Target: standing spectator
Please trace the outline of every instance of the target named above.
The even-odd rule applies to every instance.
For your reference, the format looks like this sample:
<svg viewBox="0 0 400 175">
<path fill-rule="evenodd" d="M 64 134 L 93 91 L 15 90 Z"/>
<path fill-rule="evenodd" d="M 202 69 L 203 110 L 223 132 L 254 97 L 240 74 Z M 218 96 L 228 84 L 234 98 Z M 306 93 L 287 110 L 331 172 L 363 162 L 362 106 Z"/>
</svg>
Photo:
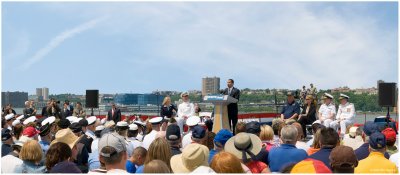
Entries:
<svg viewBox="0 0 400 175">
<path fill-rule="evenodd" d="M 215 155 L 220 152 L 224 150 L 224 147 L 226 143 L 233 135 L 229 130 L 225 129 L 221 129 L 216 135 L 214 139 L 214 149 L 210 150 L 210 154 L 209 156 L 208 163 L 211 163 L 212 160 Z"/>
<path fill-rule="evenodd" d="M 149 162 L 156 159 L 160 160 L 166 163 L 169 168 L 171 167 L 170 162 L 172 156 L 170 148 L 167 141 L 163 138 L 156 138 L 151 144 L 148 150 L 146 158 L 144 163 L 145 165 Z M 144 166 L 139 166 L 136 172 L 137 173 L 143 173 L 143 170 Z"/>
<path fill-rule="evenodd" d="M 133 152 L 133 155 L 127 160 L 126 165 L 126 169 L 128 173 L 135 173 L 137 168 L 138 167 L 143 166 L 147 155 L 147 150 L 145 148 L 141 147 L 136 147 Z"/>
<path fill-rule="evenodd" d="M 386 152 L 386 140 L 385 136 L 381 133 L 380 132 L 376 132 L 372 134 L 371 135 L 369 141 L 369 147 L 370 153 L 368 157 L 362 160 L 360 160 L 358 165 L 355 169 L 355 173 L 385 173 L 398 174 L 398 169 L 395 164 L 384 157 L 384 153 Z"/>
<path fill-rule="evenodd" d="M 160 116 L 164 118 L 165 117 L 170 118 L 176 115 L 176 113 L 178 110 L 176 106 L 171 103 L 171 98 L 168 96 L 166 96 L 163 101 L 162 104 L 160 114 Z"/>
<path fill-rule="evenodd" d="M 179 126 L 175 124 L 172 124 L 168 126 L 166 132 L 166 139 L 170 146 L 172 156 L 183 153 L 180 150 L 180 144 L 182 140 L 181 137 L 180 130 Z"/>
<path fill-rule="evenodd" d="M 369 140 L 372 133 L 379 132 L 379 130 L 377 124 L 371 121 L 367 121 L 364 125 L 363 132 L 364 144 L 362 145 L 357 149 L 355 151 L 356 156 L 359 161 L 365 159 L 370 154 L 369 147 Z M 388 160 L 390 156 L 387 152 L 386 153 L 385 151 L 384 155 Z"/>
<path fill-rule="evenodd" d="M 304 150 L 300 149 L 297 149 L 295 145 L 297 141 L 297 137 L 298 133 L 296 127 L 289 125 L 282 127 L 281 132 L 280 131 L 282 144 L 278 147 L 273 148 L 270 150 L 268 159 L 271 172 L 278 172 L 287 165 L 292 163 L 296 163 L 307 158 L 307 154 Z"/>
<path fill-rule="evenodd" d="M 83 105 L 79 102 L 76 103 L 76 107 L 73 111 L 73 114 L 71 115 L 78 117 L 85 117 L 86 115 L 86 113 L 82 106 Z"/>
<path fill-rule="evenodd" d="M 198 169 L 210 169 L 207 161 L 208 159 L 209 151 L 207 147 L 203 145 L 197 144 L 190 144 L 182 150 L 182 154 L 179 154 L 172 157 L 170 163 L 171 161 L 171 166 L 172 170 L 175 174 L 178 173 L 190 173 L 195 171 Z"/>
<path fill-rule="evenodd" d="M 46 107 L 45 105 L 42 109 L 42 112 L 41 113 L 42 117 L 48 117 L 49 115 L 47 111 L 47 108 L 51 107 L 51 101 L 48 101 L 46 105 Z"/>
<path fill-rule="evenodd" d="M 167 164 L 163 161 L 159 160 L 153 160 L 144 165 L 144 173 L 160 174 L 161 173 L 171 173 L 171 171 Z"/>
<path fill-rule="evenodd" d="M 59 106 L 58 105 L 59 101 L 56 102 L 53 98 L 50 103 L 50 105 L 47 109 L 47 114 L 50 116 L 54 116 L 58 119 L 60 118 L 60 114 L 61 110 Z"/>
<path fill-rule="evenodd" d="M 62 142 L 58 142 L 51 145 L 46 155 L 46 159 L 45 164 L 48 172 L 51 173 L 82 173 L 80 169 L 73 162 L 69 161 L 72 157 L 72 153 L 77 154 L 76 150 L 75 152 L 72 151 L 68 144 Z"/>
<path fill-rule="evenodd" d="M 69 105 L 66 103 L 64 103 L 63 106 L 63 108 L 60 113 L 61 118 L 65 118 L 72 115 L 72 111 L 69 110 Z"/>
<path fill-rule="evenodd" d="M 121 112 L 119 108 L 117 108 L 115 103 L 112 103 L 112 107 L 108 112 L 107 117 L 107 121 L 113 120 L 114 122 L 115 123 L 119 123 L 117 122 L 121 121 Z"/>
<path fill-rule="evenodd" d="M 264 146 L 267 151 L 270 151 L 271 148 L 275 147 L 274 140 L 273 142 L 274 137 L 274 133 L 272 127 L 268 125 L 264 125 L 262 126 L 261 127 L 260 138 L 263 144 L 263 148 Z"/>
<path fill-rule="evenodd" d="M 235 134 L 236 125 L 238 121 L 238 102 L 234 103 L 232 103 L 228 104 L 228 114 L 229 124 L 230 128 L 233 132 Z M 224 95 L 228 95 L 238 100 L 240 99 L 240 90 L 235 87 L 234 86 L 234 80 L 232 79 L 228 79 L 227 82 L 227 87 L 223 92 Z"/>
<path fill-rule="evenodd" d="M 354 105 L 353 103 L 350 103 L 348 102 L 349 98 L 350 97 L 344 94 L 340 94 L 340 99 L 339 97 L 340 103 L 336 117 L 336 120 L 331 123 L 330 122 L 330 127 L 331 127 L 337 130 L 339 127 L 340 125 L 340 130 L 341 136 L 345 135 L 346 130 L 347 126 L 351 125 L 354 123 L 354 119 L 356 115 Z"/>
<path fill-rule="evenodd" d="M 391 128 L 387 128 L 382 131 L 382 134 L 384 134 L 386 138 L 387 150 L 387 154 L 388 152 L 390 156 L 391 155 L 398 152 L 398 150 L 395 144 L 396 142 L 396 132 Z"/>
<path fill-rule="evenodd" d="M 23 164 L 15 168 L 13 173 L 23 173 L 40 174 L 44 173 L 46 170 L 45 166 L 41 165 L 40 163 L 42 159 L 43 154 L 41 148 L 39 144 L 36 140 L 30 140 L 23 144 L 19 157 L 23 162 Z"/>
<path fill-rule="evenodd" d="M 305 139 L 307 136 L 306 129 L 306 125 L 311 124 L 316 120 L 316 116 L 315 118 L 316 112 L 316 107 L 314 103 L 313 97 L 311 95 L 307 95 L 306 99 L 306 103 L 303 107 L 302 113 L 300 115 L 297 121 L 301 124 L 303 135 Z"/>
<path fill-rule="evenodd" d="M 11 151 L 12 153 L 12 150 L 11 145 L 13 144 L 13 140 L 10 129 L 4 128 L 2 130 L 1 136 L 2 134 L 2 150 L 1 157 L 3 157 L 10 153 Z"/>
<path fill-rule="evenodd" d="M 192 116 L 187 119 L 186 123 L 189 128 L 188 132 L 183 136 L 182 143 L 182 148 L 185 148 L 188 144 L 192 143 L 192 136 L 193 128 L 199 124 L 200 122 L 200 118 L 197 116 Z"/>
<path fill-rule="evenodd" d="M 286 121 L 287 120 L 292 119 L 296 120 L 298 117 L 300 113 L 300 105 L 294 100 L 294 96 L 292 92 L 288 92 L 287 95 L 287 102 L 284 107 L 283 107 L 281 112 L 281 116 L 280 116 L 282 120 Z"/>
<path fill-rule="evenodd" d="M 104 162 L 107 172 L 108 173 L 114 173 L 125 174 L 127 173 L 125 165 L 127 160 L 126 144 L 124 144 L 124 138 L 116 133 L 114 132 L 110 132 L 112 133 L 107 133 L 102 136 L 99 141 L 99 147 L 98 149 L 100 153 L 100 162 Z"/>
<path fill-rule="evenodd" d="M 306 85 L 305 87 L 304 84 L 300 93 L 300 97 L 302 101 L 304 101 L 307 95 Z"/>
<path fill-rule="evenodd" d="M 2 167 L 1 168 L 1 172 L 2 174 L 5 173 L 9 174 L 14 173 L 14 169 L 19 166 L 23 164 L 23 162 L 19 157 L 19 155 L 23 145 L 23 143 L 19 141 L 15 141 L 15 142 L 12 146 L 13 151 L 11 152 L 7 155 L 2 157 L 1 159 L 1 163 Z"/>
<path fill-rule="evenodd" d="M 330 127 L 330 123 L 332 123 L 334 119 L 334 117 L 336 113 L 336 107 L 332 103 L 333 96 L 331 94 L 325 93 L 323 97 L 324 102 L 320 107 L 318 111 L 318 120 L 313 123 L 318 123 L 323 125 L 326 127 Z"/>
<path fill-rule="evenodd" d="M 314 98 L 315 99 L 317 95 L 317 91 L 318 92 L 316 87 L 311 83 L 310 86 L 310 96 L 311 94 Z"/>
<path fill-rule="evenodd" d="M 194 116 L 195 113 L 194 104 L 190 102 L 189 98 L 189 94 L 186 92 L 185 92 L 181 94 L 182 101 L 183 101 L 182 103 L 178 105 L 178 111 L 176 119 L 178 125 L 180 128 L 182 134 L 183 132 L 183 126 L 187 118 L 191 116 Z"/>
<path fill-rule="evenodd" d="M 210 164 L 210 167 L 217 173 L 245 173 L 241 163 L 239 159 L 234 155 L 228 152 L 221 152 L 217 154 L 216 154 L 212 160 Z"/>
<path fill-rule="evenodd" d="M 148 150 L 151 143 L 155 140 L 157 135 L 160 130 L 161 124 L 163 120 L 162 117 L 156 117 L 149 120 L 150 125 L 151 123 L 151 128 L 152 130 L 146 135 L 145 136 L 143 140 L 143 147 Z"/>
<path fill-rule="evenodd" d="M 330 155 L 332 150 L 338 145 L 340 144 L 339 137 L 339 136 L 335 130 L 331 128 L 324 128 L 320 131 L 321 133 L 319 141 L 319 142 L 321 146 L 321 149 L 315 153 L 310 156 L 310 158 L 311 158 L 322 161 L 328 167 L 330 167 L 329 155 Z"/>
<path fill-rule="evenodd" d="M 354 173 L 354 169 L 358 166 L 358 161 L 356 156 L 352 148 L 347 146 L 337 146 L 332 150 L 330 155 L 329 157 L 331 168 L 334 174 L 335 173 L 349 173 L 353 174 Z"/>
<path fill-rule="evenodd" d="M 354 150 L 358 149 L 364 142 L 362 138 L 362 129 L 358 127 L 351 127 L 349 130 L 349 137 L 346 138 L 345 136 L 343 139 L 343 145 L 351 147 Z"/>
<path fill-rule="evenodd" d="M 243 133 L 239 133 L 233 137 L 228 140 L 225 145 L 225 151 L 231 153 L 241 160 L 251 171 L 253 173 L 269 173 L 270 171 L 267 164 L 264 163 L 260 161 L 258 161 L 256 155 L 258 155 L 262 149 L 262 143 L 258 136 L 254 135 L 255 134 Z"/>
</svg>

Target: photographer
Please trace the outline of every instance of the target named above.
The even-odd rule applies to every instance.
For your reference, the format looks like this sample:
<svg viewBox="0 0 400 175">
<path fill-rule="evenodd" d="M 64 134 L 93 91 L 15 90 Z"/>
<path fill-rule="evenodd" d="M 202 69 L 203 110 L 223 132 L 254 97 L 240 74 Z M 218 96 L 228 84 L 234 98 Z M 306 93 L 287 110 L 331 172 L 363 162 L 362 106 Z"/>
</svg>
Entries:
<svg viewBox="0 0 400 175">
<path fill-rule="evenodd" d="M 55 101 L 55 99 L 51 99 L 50 102 L 50 104 L 48 108 L 47 109 L 47 114 L 50 116 L 55 116 L 58 120 L 60 117 L 60 112 L 61 110 L 59 106 L 57 105 L 61 102 L 59 101 Z"/>
</svg>

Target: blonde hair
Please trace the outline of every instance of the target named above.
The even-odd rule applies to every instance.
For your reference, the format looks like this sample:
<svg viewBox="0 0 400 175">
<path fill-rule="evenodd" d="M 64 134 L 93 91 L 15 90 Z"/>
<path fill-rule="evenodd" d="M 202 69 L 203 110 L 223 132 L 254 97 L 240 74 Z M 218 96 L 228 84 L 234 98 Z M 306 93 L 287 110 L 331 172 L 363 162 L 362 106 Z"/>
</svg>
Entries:
<svg viewBox="0 0 400 175">
<path fill-rule="evenodd" d="M 321 148 L 321 146 L 319 142 L 321 135 L 321 129 L 318 129 L 314 136 L 314 138 L 313 142 L 311 146 L 312 148 L 317 149 Z"/>
<path fill-rule="evenodd" d="M 163 101 L 162 104 L 163 105 L 167 105 L 165 104 L 169 101 L 171 104 L 171 98 L 168 96 L 166 96 Z"/>
<path fill-rule="evenodd" d="M 274 133 L 272 127 L 268 125 L 264 125 L 262 126 L 261 127 L 260 138 L 262 141 L 266 141 L 273 140 Z"/>
<path fill-rule="evenodd" d="M 157 138 L 150 144 L 145 161 L 145 165 L 146 164 L 153 160 L 157 159 L 165 162 L 168 166 L 170 169 L 170 160 L 172 156 L 169 143 L 163 138 Z"/>
<path fill-rule="evenodd" d="M 232 154 L 231 153 L 222 151 L 215 155 L 212 160 L 210 166 L 216 173 L 245 173 L 243 169 L 240 161 L 237 157 Z"/>
<path fill-rule="evenodd" d="M 153 160 L 144 165 L 143 173 L 171 173 L 171 171 L 167 164 L 163 161 L 159 160 Z"/>
<path fill-rule="evenodd" d="M 23 144 L 19 157 L 21 160 L 30 161 L 30 162 L 39 163 L 41 160 L 43 155 L 41 147 L 39 143 L 35 140 L 30 140 Z"/>
</svg>

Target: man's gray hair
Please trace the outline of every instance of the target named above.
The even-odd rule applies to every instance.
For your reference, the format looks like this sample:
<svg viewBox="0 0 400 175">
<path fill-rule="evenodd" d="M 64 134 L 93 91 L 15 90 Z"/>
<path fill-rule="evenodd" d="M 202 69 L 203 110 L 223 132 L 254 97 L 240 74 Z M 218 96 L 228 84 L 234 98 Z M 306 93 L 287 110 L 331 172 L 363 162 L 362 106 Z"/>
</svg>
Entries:
<svg viewBox="0 0 400 175">
<path fill-rule="evenodd" d="M 298 132 L 295 126 L 291 125 L 288 125 L 284 126 L 281 130 L 281 139 L 286 145 L 286 143 L 291 144 L 295 144 L 297 140 Z"/>
</svg>

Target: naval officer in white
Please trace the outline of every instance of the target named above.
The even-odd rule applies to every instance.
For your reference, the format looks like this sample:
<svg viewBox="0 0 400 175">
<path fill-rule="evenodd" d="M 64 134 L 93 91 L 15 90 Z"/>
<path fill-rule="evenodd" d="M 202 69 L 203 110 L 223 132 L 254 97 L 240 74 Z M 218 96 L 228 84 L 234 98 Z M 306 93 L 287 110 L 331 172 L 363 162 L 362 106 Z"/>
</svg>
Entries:
<svg viewBox="0 0 400 175">
<path fill-rule="evenodd" d="M 354 104 L 348 102 L 349 98 L 350 97 L 344 94 L 340 94 L 339 101 L 340 99 L 340 103 L 336 117 L 336 120 L 330 124 L 330 128 L 331 127 L 337 130 L 340 125 L 340 130 L 341 136 L 344 136 L 345 135 L 347 126 L 348 126 L 354 123 L 354 119 L 356 115 L 355 110 Z"/>
<path fill-rule="evenodd" d="M 152 125 L 152 131 L 148 134 L 144 136 L 143 141 L 143 146 L 147 151 L 151 143 L 155 140 L 157 135 L 160 130 L 161 125 L 163 120 L 162 117 L 155 117 L 149 120 L 149 121 Z"/>
<path fill-rule="evenodd" d="M 313 123 L 318 123 L 323 125 L 326 127 L 330 127 L 330 123 L 334 121 L 334 119 L 336 112 L 336 107 L 332 103 L 333 96 L 332 95 L 328 93 L 324 93 L 324 97 L 323 98 L 324 102 L 320 107 L 318 111 L 318 120 L 317 120 Z"/>
</svg>

